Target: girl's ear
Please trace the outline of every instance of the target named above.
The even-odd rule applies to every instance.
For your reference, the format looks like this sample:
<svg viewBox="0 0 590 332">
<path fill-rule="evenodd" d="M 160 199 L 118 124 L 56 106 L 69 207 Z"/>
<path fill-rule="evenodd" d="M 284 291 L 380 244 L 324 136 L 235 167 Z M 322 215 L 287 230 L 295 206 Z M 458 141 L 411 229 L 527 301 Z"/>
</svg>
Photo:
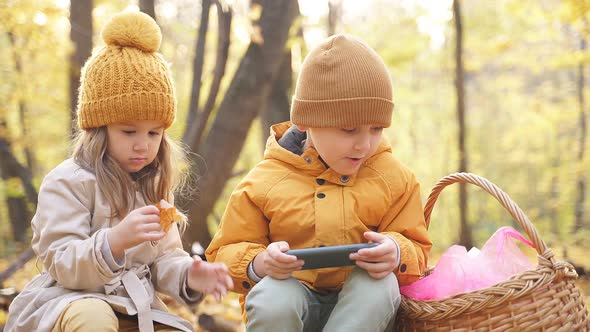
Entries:
<svg viewBox="0 0 590 332">
<path fill-rule="evenodd" d="M 301 132 L 307 131 L 308 127 L 305 127 L 300 125 L 296 125 L 296 127 L 299 131 L 303 131 Z"/>
</svg>

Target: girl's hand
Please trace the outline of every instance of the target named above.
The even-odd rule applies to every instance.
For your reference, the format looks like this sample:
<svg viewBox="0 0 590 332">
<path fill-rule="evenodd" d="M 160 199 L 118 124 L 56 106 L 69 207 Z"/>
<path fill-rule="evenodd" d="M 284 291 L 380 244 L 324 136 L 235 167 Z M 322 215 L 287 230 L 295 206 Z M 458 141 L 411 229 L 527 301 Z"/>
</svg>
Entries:
<svg viewBox="0 0 590 332">
<path fill-rule="evenodd" d="M 375 232 L 365 232 L 364 237 L 373 242 L 380 243 L 377 247 L 362 249 L 355 253 L 350 254 L 350 259 L 355 260 L 356 261 L 356 265 L 364 269 L 375 279 L 381 279 L 392 273 L 399 263 L 397 260 L 397 245 L 391 237 Z"/>
<path fill-rule="evenodd" d="M 119 223 L 107 231 L 107 236 L 112 252 L 116 259 L 123 259 L 125 250 L 136 246 L 147 241 L 157 241 L 163 238 L 167 234 L 161 230 L 160 224 L 159 209 L 152 205 L 148 205 L 132 211 Z"/>
<path fill-rule="evenodd" d="M 253 263 L 253 267 L 256 274 L 261 277 L 270 276 L 276 279 L 288 279 L 295 270 L 300 270 L 304 263 L 302 260 L 298 260 L 295 256 L 284 254 L 285 251 L 289 250 L 289 246 L 287 242 L 283 241 L 271 243 L 266 249 L 266 250 L 256 256 Z"/>
<path fill-rule="evenodd" d="M 193 256 L 194 260 L 187 273 L 188 286 L 192 289 L 207 294 L 213 294 L 218 302 L 226 295 L 228 290 L 233 288 L 233 283 L 225 264 L 221 263 L 213 263 L 205 262 L 198 256 Z"/>
</svg>

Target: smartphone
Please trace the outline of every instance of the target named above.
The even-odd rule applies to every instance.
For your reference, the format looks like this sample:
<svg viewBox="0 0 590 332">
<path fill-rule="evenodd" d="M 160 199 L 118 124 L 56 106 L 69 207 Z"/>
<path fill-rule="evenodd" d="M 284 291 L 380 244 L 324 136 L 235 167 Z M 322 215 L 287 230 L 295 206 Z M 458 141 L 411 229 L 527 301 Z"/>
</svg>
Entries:
<svg viewBox="0 0 590 332">
<path fill-rule="evenodd" d="M 349 258 L 349 254 L 354 253 L 363 248 L 371 248 L 380 244 L 378 243 L 365 243 L 361 244 L 356 244 L 333 246 L 329 246 L 313 248 L 297 249 L 286 251 L 285 254 L 296 256 L 298 260 L 303 260 L 304 264 L 301 270 L 319 269 L 324 268 L 346 266 L 350 266 L 355 265 L 355 262 Z"/>
</svg>

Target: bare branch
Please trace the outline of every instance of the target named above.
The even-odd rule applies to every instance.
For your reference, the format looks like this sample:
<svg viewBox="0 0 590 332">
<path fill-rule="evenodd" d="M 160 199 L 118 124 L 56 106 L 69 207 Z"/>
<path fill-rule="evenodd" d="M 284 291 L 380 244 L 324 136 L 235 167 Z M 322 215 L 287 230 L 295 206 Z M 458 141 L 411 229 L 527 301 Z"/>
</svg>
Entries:
<svg viewBox="0 0 590 332">
<path fill-rule="evenodd" d="M 17 271 L 21 268 L 30 260 L 35 256 L 33 249 L 29 247 L 23 252 L 19 256 L 10 266 L 0 273 L 0 285 L 7 279 L 13 275 Z"/>
<path fill-rule="evenodd" d="M 213 74 L 214 74 L 207 100 L 204 106 L 203 111 L 197 114 L 197 123 L 194 141 L 190 143 L 193 151 L 197 151 L 204 135 L 207 123 L 215 105 L 221 82 L 224 75 L 229 53 L 232 13 L 230 7 L 223 4 L 218 0 L 216 3 L 218 18 L 218 34 L 217 47 L 216 62 Z"/>
<path fill-rule="evenodd" d="M 202 75 L 204 63 L 204 55 L 206 43 L 206 38 L 209 22 L 209 15 L 211 4 L 211 0 L 203 0 L 202 2 L 201 19 L 193 63 L 193 78 L 187 122 L 182 140 L 188 145 L 192 147 L 194 141 L 197 136 L 198 121 L 199 113 L 199 106 L 200 92 L 202 85 Z"/>
</svg>

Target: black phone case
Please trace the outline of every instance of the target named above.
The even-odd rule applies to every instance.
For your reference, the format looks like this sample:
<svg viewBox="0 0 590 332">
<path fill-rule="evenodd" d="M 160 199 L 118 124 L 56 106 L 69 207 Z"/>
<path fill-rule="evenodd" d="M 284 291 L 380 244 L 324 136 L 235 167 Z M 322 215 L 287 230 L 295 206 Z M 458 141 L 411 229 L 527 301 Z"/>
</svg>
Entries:
<svg viewBox="0 0 590 332">
<path fill-rule="evenodd" d="M 297 249 L 290 250 L 285 252 L 287 254 L 296 256 L 300 260 L 304 260 L 304 264 L 302 270 L 318 269 L 325 268 L 355 265 L 355 262 L 349 258 L 349 253 L 354 253 L 363 248 L 371 248 L 377 246 L 379 243 L 364 243 L 362 244 L 357 244 L 333 246 L 319 247 L 315 248 Z"/>
</svg>

